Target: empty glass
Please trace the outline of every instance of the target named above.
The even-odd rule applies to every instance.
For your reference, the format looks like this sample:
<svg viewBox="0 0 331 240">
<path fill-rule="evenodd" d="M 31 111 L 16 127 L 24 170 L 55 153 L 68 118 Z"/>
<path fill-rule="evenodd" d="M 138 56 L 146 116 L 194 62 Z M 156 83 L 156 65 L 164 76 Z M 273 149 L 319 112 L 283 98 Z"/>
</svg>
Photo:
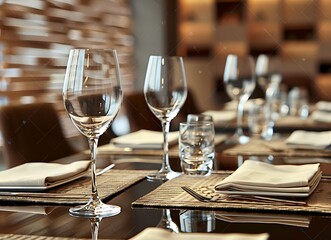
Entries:
<svg viewBox="0 0 331 240">
<path fill-rule="evenodd" d="M 99 197 L 98 192 L 96 178 L 96 160 L 98 139 L 109 127 L 119 111 L 122 100 L 122 91 L 120 79 L 119 64 L 116 50 L 110 49 L 106 50 L 82 49 L 74 49 L 70 50 L 63 88 L 63 97 L 65 108 L 72 122 L 83 135 L 87 137 L 89 143 L 91 156 L 91 180 L 92 184 L 91 197 L 86 205 L 79 206 L 70 208 L 69 213 L 75 216 L 88 217 L 104 217 L 118 214 L 121 210 L 119 206 L 104 204 Z"/>
<path fill-rule="evenodd" d="M 213 122 L 213 119 L 211 115 L 199 114 L 188 114 L 187 117 L 187 122 Z"/>
<path fill-rule="evenodd" d="M 171 57 L 157 56 L 151 56 L 149 59 L 144 86 L 144 95 L 148 106 L 154 115 L 161 121 L 162 125 L 164 139 L 163 150 L 164 152 L 162 166 L 159 172 L 146 176 L 151 180 L 169 180 L 179 175 L 180 174 L 172 170 L 169 163 L 168 148 L 168 137 L 170 125 L 170 121 L 177 115 L 186 100 L 187 94 L 187 87 L 186 76 L 183 59 L 175 56 Z"/>
<path fill-rule="evenodd" d="M 214 125 L 212 122 L 187 122 L 183 123 L 180 123 L 179 134 L 179 155 L 181 162 L 181 166 L 184 174 L 191 175 L 209 175 L 213 168 L 213 162 L 215 157 L 214 136 L 215 138 Z"/>
<path fill-rule="evenodd" d="M 273 132 L 274 122 L 272 121 L 270 109 L 267 105 L 263 99 L 256 99 L 251 101 L 251 103 L 249 107 L 248 114 L 248 127 L 250 131 L 253 136 L 260 137 L 264 139 L 269 140 L 273 137 Z"/>
<path fill-rule="evenodd" d="M 227 143 L 241 144 L 245 144 L 249 141 L 249 137 L 244 135 L 242 127 L 243 115 L 243 109 L 244 105 L 247 101 L 255 88 L 255 78 L 254 61 L 251 56 L 240 56 L 231 54 L 227 56 L 226 63 L 224 71 L 224 82 L 227 94 L 234 100 L 237 102 L 237 128 L 235 134 L 231 138 L 227 140 Z"/>
<path fill-rule="evenodd" d="M 302 88 L 296 87 L 295 87 L 288 93 L 289 111 L 290 115 L 295 116 L 302 118 L 307 118 L 309 114 L 308 94 L 307 90 Z"/>
</svg>

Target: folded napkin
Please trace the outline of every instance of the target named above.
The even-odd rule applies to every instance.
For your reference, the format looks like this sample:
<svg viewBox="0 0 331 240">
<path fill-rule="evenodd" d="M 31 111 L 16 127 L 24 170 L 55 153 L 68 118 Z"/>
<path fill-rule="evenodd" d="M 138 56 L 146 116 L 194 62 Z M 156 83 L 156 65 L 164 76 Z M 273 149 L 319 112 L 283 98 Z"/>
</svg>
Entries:
<svg viewBox="0 0 331 240">
<path fill-rule="evenodd" d="M 286 144 L 286 146 L 290 148 L 307 149 L 326 149 L 331 143 L 331 131 L 316 132 L 312 131 L 297 130 L 297 131 L 292 132 L 292 134 L 285 140 Z"/>
<path fill-rule="evenodd" d="M 147 130 L 142 129 L 138 131 L 130 133 L 129 134 L 118 137 L 111 140 L 112 141 L 110 142 L 119 147 L 126 147 L 136 149 L 162 149 L 163 145 L 163 134 L 162 132 Z M 180 134 L 176 131 L 177 132 L 170 132 L 168 136 L 169 146 L 178 143 L 178 134 Z"/>
<path fill-rule="evenodd" d="M 233 194 L 258 195 L 271 196 L 298 197 L 307 197 L 312 193 L 318 184 L 321 178 L 321 173 L 319 164 L 293 165 L 276 165 L 250 160 L 246 160 L 238 169 L 229 176 L 220 182 L 216 184 L 215 189 L 218 193 Z"/>
<path fill-rule="evenodd" d="M 324 111 L 331 112 L 331 102 L 325 101 L 320 101 L 315 104 L 315 109 L 320 111 Z"/>
<path fill-rule="evenodd" d="M 236 118 L 236 112 L 234 111 L 223 111 L 209 110 L 204 112 L 201 114 L 208 115 L 212 116 L 213 120 L 213 122 L 217 123 L 220 122 L 229 122 L 234 119 Z"/>
<path fill-rule="evenodd" d="M 90 161 L 78 161 L 68 164 L 51 163 L 39 162 L 31 162 L 20 165 L 0 172 L 0 189 L 8 189 L 12 188 L 15 189 L 19 188 L 26 189 L 45 189 L 59 185 L 73 180 L 85 173 L 88 169 L 90 165 Z"/>
<path fill-rule="evenodd" d="M 145 229 L 134 237 L 129 240 L 156 240 L 154 239 L 163 240 L 205 240 L 203 239 L 210 240 L 215 240 L 219 239 L 226 240 L 267 240 L 269 236 L 267 233 L 255 234 L 249 234 L 229 233 L 223 234 L 211 233 L 181 233 L 175 234 L 166 229 L 158 228 L 154 228 L 150 227 Z"/>
<path fill-rule="evenodd" d="M 314 121 L 318 122 L 331 123 L 331 112 L 322 111 L 318 110 L 315 111 L 311 113 L 310 118 Z"/>
</svg>

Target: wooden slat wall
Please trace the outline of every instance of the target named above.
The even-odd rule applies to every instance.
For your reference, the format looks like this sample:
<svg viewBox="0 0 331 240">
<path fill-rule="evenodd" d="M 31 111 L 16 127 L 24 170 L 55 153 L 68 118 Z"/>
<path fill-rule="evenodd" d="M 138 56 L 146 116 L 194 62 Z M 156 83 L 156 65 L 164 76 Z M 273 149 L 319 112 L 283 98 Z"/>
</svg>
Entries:
<svg viewBox="0 0 331 240">
<path fill-rule="evenodd" d="M 133 38 L 131 30 L 131 13 L 128 0 L 5 0 L 0 2 L 0 24 L 1 28 L 0 41 L 0 104 L 8 104 L 26 99 L 30 100 L 55 102 L 62 106 L 61 91 L 69 49 L 75 47 L 90 48 L 94 47 L 103 48 L 116 48 L 118 52 L 121 66 L 122 83 L 125 88 L 131 88 L 133 84 L 132 70 Z"/>
</svg>

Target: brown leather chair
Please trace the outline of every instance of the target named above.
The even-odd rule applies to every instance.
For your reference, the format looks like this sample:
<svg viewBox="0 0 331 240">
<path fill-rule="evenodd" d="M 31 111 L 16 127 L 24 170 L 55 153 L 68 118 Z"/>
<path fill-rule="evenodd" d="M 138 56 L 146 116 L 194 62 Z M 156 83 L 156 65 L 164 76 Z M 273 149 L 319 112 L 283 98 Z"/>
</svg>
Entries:
<svg viewBox="0 0 331 240">
<path fill-rule="evenodd" d="M 0 108 L 0 127 L 3 140 L 3 149 L 6 167 L 11 167 L 28 162 L 47 162 L 67 156 L 77 153 L 77 152 L 70 144 L 65 137 L 56 111 L 51 103 L 32 103 L 34 104 L 15 105 L 11 105 Z"/>
<path fill-rule="evenodd" d="M 157 131 L 162 131 L 161 121 L 152 113 L 147 104 L 145 100 L 144 93 L 140 92 L 132 92 L 124 96 L 123 104 L 127 115 L 130 127 L 130 131 L 133 132 L 141 129 L 145 129 Z M 193 98 L 192 94 L 188 93 L 187 98 L 183 106 L 178 114 L 171 122 L 170 129 L 173 131 L 178 130 L 180 122 L 185 122 L 188 114 L 196 114 L 200 113 Z"/>
</svg>

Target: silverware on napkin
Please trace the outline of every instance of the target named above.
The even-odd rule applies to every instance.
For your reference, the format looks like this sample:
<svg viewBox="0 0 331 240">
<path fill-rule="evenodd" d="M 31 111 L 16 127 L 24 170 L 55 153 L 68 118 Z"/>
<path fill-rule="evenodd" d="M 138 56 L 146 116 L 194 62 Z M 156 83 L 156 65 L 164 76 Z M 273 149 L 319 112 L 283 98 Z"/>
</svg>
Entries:
<svg viewBox="0 0 331 240">
<path fill-rule="evenodd" d="M 241 203 L 239 204 L 246 203 L 263 204 L 286 205 L 306 205 L 306 202 L 301 200 L 300 201 L 281 198 L 277 198 L 261 196 L 249 195 L 241 195 L 235 194 L 237 195 L 220 194 L 214 191 L 212 186 L 207 186 L 196 189 L 191 188 L 187 186 L 183 186 L 182 189 L 198 200 L 202 202 L 212 202 L 235 203 Z"/>
</svg>

